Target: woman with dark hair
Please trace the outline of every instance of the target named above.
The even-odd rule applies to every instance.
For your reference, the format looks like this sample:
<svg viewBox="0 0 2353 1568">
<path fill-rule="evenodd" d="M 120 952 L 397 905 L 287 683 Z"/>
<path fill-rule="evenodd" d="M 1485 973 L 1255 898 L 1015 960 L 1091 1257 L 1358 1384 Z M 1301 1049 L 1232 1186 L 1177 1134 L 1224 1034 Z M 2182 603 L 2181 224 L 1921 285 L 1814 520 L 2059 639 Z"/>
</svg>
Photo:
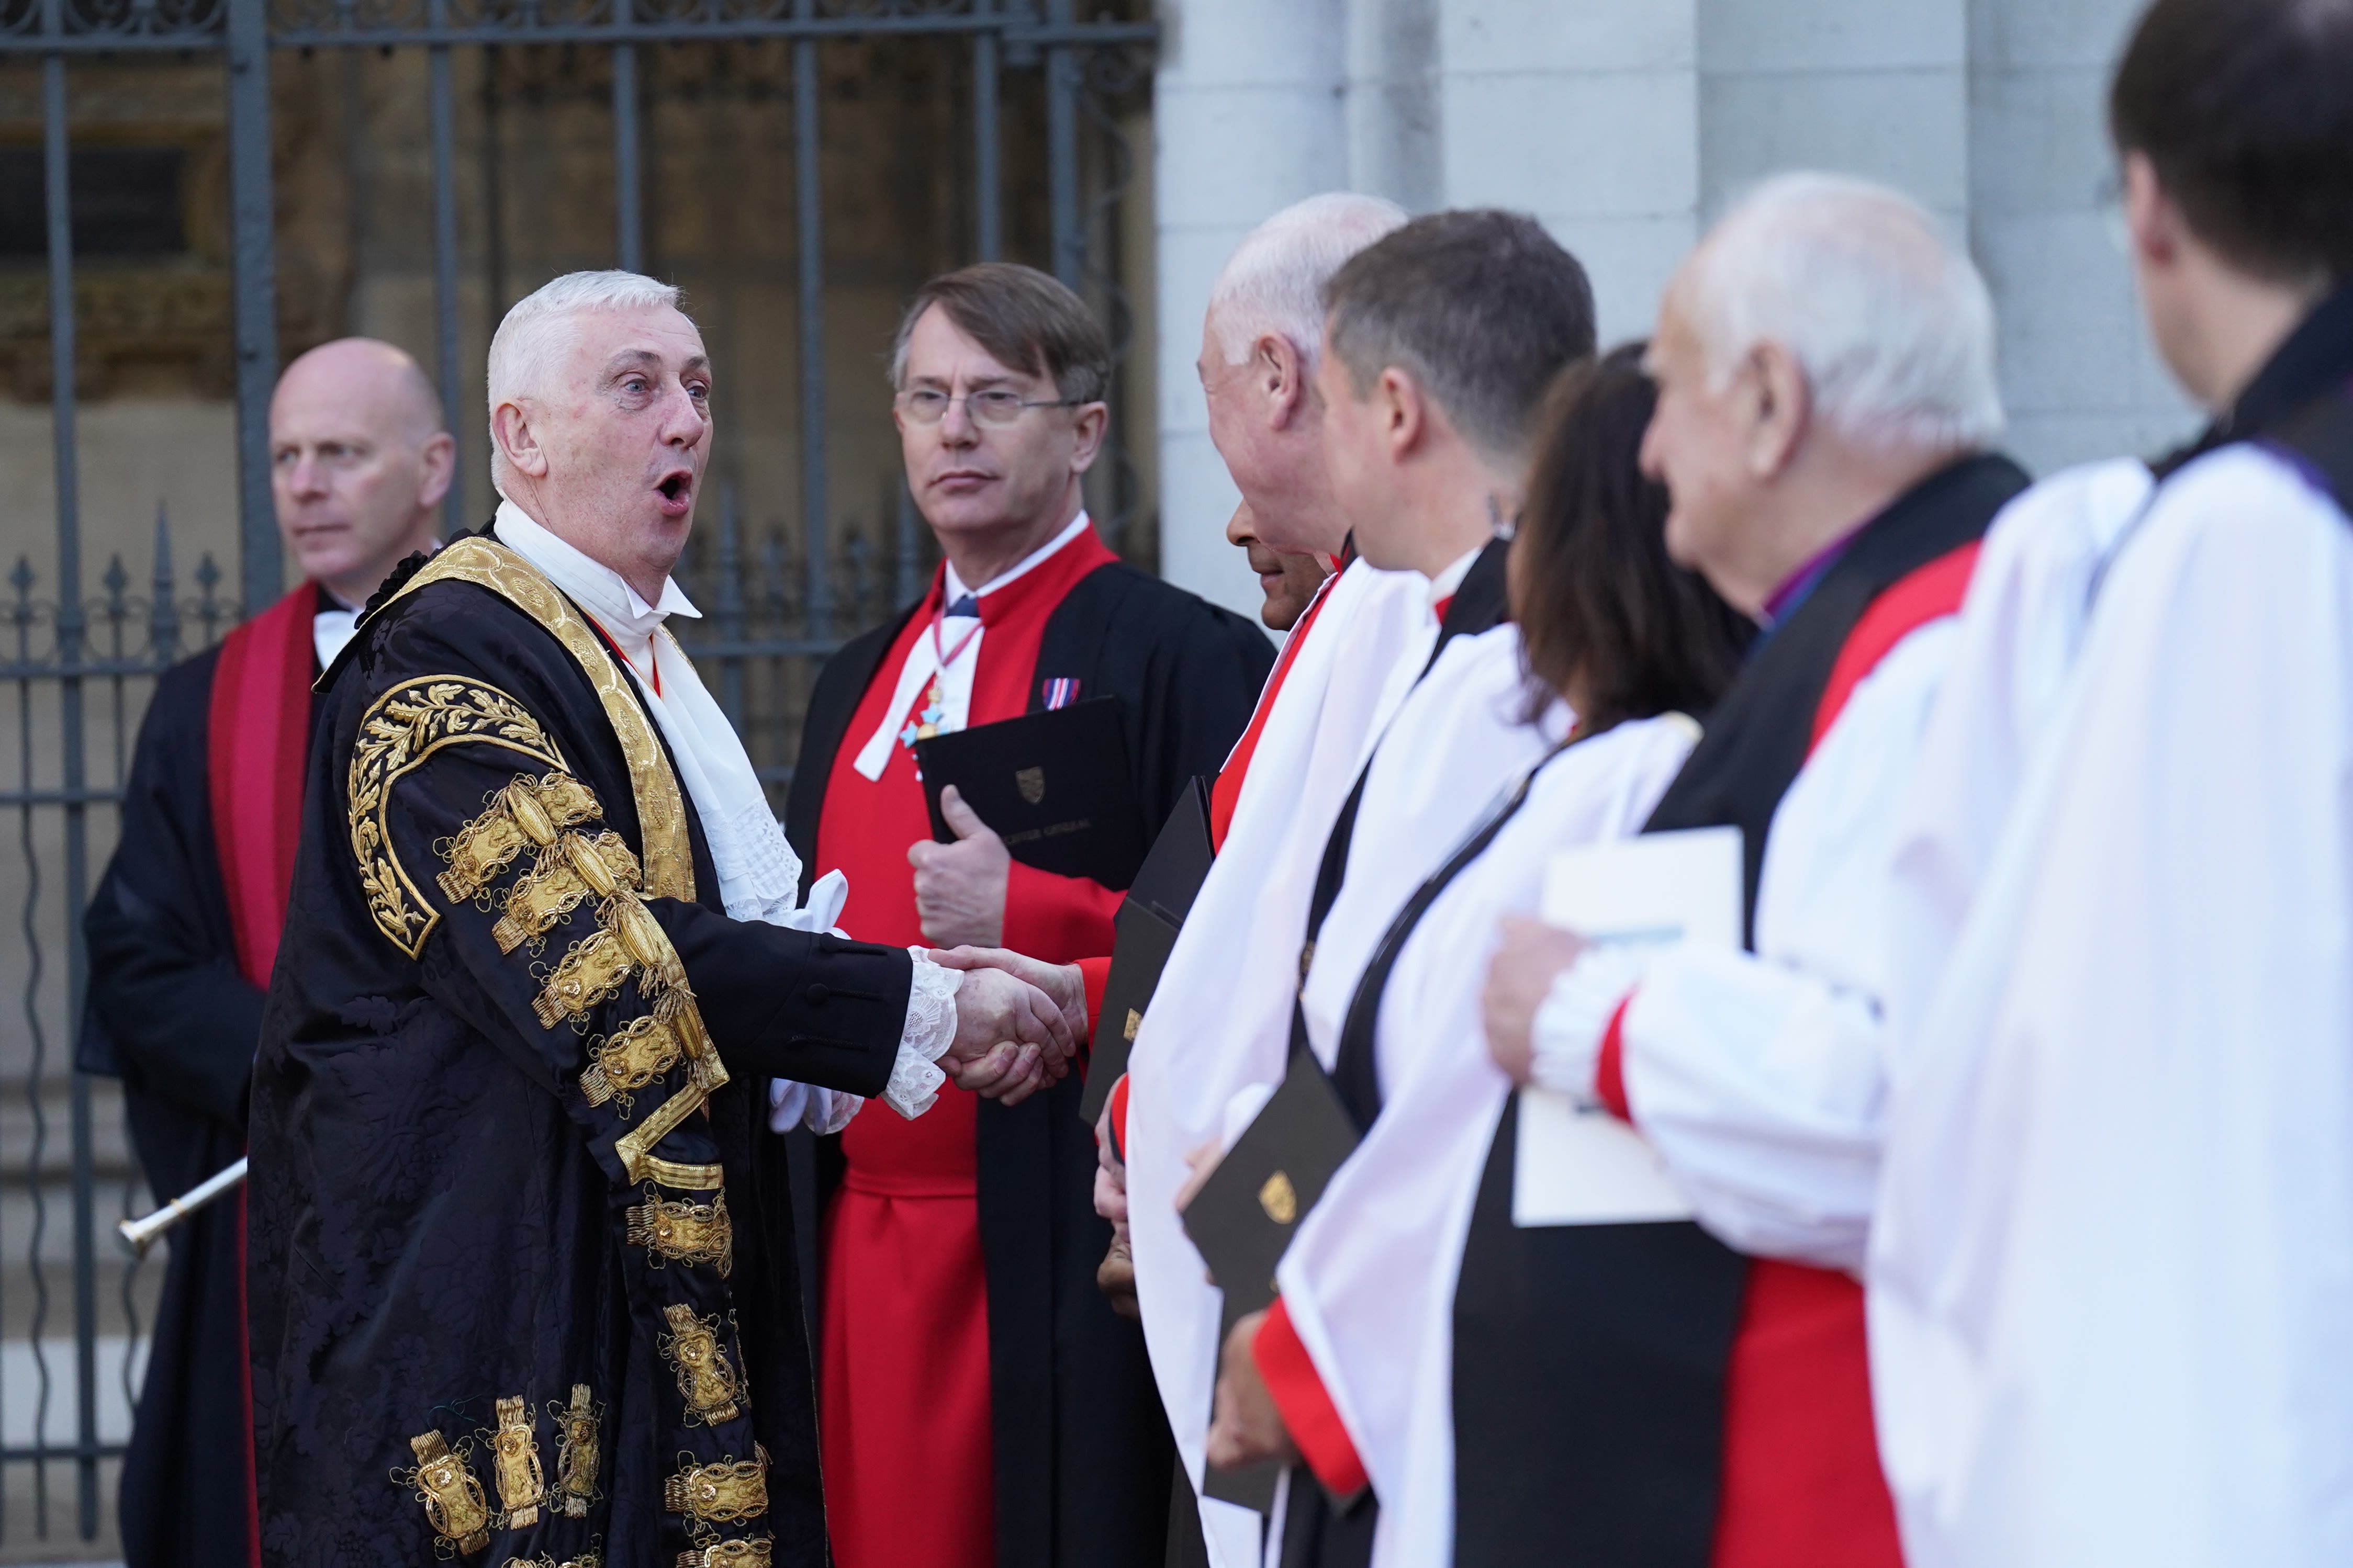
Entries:
<svg viewBox="0 0 2353 1568">
<path fill-rule="evenodd" d="M 1632 347 L 1570 369 L 1547 400 L 1536 465 L 1510 557 L 1511 598 L 1518 623 L 1464 641 L 1456 731 L 1433 744 L 1473 744 L 1481 729 L 1523 727 L 1545 737 L 1535 762 L 1507 781 L 1479 826 L 1387 920 L 1346 992 L 1318 986 L 1324 941 L 1302 997 L 1310 1026 L 1336 1029 L 1334 1084 L 1367 1134 L 1302 1224 L 1278 1273 L 1282 1297 L 1255 1342 L 1257 1363 L 1308 1468 L 1292 1479 L 1342 1497 L 1370 1483 L 1371 1500 L 1293 1512 L 1324 1519 L 1320 1541 L 1288 1540 L 1285 1563 L 1444 1563 L 1452 1542 L 1451 1310 L 1455 1274 L 1475 1191 L 1510 1086 L 1488 1055 L 1480 1023 L 1480 984 L 1501 916 L 1535 907 L 1546 862 L 1556 851 L 1635 833 L 1699 735 L 1694 720 L 1732 679 L 1744 641 L 1744 623 L 1703 584 L 1668 561 L 1662 539 L 1667 498 L 1636 467 L 1654 395 Z"/>
<path fill-rule="evenodd" d="M 1703 714 L 1729 684 L 1755 628 L 1694 573 L 1672 564 L 1662 543 L 1668 493 L 1641 471 L 1636 459 L 1657 395 L 1641 368 L 1645 345 L 1638 342 L 1564 372 L 1548 395 L 1541 418 L 1551 437 L 1541 447 L 1509 559 L 1511 595 L 1536 714 L 1556 698 L 1570 704 L 1580 734 L 1597 734 L 1623 721 L 1672 711 Z"/>
</svg>

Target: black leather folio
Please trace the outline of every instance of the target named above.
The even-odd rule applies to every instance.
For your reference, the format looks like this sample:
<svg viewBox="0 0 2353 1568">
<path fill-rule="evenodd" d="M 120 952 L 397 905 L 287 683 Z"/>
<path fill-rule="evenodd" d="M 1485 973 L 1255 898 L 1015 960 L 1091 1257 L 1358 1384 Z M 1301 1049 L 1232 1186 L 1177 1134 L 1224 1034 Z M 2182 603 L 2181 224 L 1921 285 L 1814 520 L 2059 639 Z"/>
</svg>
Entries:
<svg viewBox="0 0 2353 1568">
<path fill-rule="evenodd" d="M 1116 939 L 1100 1019 L 1095 1020 L 1081 1115 L 1091 1128 L 1099 1121 L 1112 1087 L 1126 1068 L 1130 1049 L 1183 922 L 1215 857 L 1209 830 L 1207 781 L 1198 777 L 1189 782 L 1141 866 L 1114 920 Z"/>
<path fill-rule="evenodd" d="M 1317 1200 L 1361 1136 L 1323 1068 L 1309 1051 L 1294 1051 L 1283 1082 L 1193 1196 L 1181 1216 L 1186 1229 L 1223 1293 L 1219 1344 L 1240 1318 L 1270 1306 L 1277 1295 L 1273 1273 L 1299 1223 Z M 1208 1496 L 1271 1512 L 1279 1467 L 1270 1464 L 1231 1471 L 1208 1470 L 1204 1490 Z"/>
<path fill-rule="evenodd" d="M 1116 697 L 1103 697 L 921 740 L 914 744 L 935 841 L 954 842 L 940 806 L 941 790 L 952 784 L 982 821 L 1003 838 L 1012 858 L 1042 871 L 1089 878 L 1117 890 L 1129 887 L 1145 855 L 1144 833 Z"/>
</svg>

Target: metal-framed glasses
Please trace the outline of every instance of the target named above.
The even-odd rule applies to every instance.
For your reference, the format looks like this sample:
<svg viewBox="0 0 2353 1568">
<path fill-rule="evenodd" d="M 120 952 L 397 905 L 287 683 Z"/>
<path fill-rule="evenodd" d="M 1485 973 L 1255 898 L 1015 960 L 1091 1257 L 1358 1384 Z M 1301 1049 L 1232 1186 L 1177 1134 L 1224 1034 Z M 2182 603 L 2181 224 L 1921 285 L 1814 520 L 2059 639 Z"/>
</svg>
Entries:
<svg viewBox="0 0 2353 1568">
<path fill-rule="evenodd" d="M 1025 400 L 1018 391 L 1003 388 L 986 389 L 956 396 L 934 388 L 918 388 L 897 393 L 893 404 L 902 416 L 920 426 L 935 426 L 944 418 L 951 403 L 964 401 L 969 416 L 978 425 L 1007 428 L 1019 422 L 1025 412 L 1032 408 L 1080 406 L 1085 399 Z"/>
</svg>

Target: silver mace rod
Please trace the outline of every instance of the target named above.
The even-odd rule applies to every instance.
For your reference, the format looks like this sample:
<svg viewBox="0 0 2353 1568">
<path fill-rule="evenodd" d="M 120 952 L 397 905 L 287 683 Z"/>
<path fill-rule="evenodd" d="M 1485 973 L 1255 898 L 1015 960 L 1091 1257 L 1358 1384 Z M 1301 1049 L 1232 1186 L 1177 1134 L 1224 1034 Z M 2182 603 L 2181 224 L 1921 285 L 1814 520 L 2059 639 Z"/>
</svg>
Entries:
<svg viewBox="0 0 2353 1568">
<path fill-rule="evenodd" d="M 155 1238 L 247 1180 L 248 1160 L 242 1157 L 152 1214 L 135 1220 L 127 1219 L 118 1222 L 119 1232 L 138 1255 L 142 1256 Z"/>
</svg>

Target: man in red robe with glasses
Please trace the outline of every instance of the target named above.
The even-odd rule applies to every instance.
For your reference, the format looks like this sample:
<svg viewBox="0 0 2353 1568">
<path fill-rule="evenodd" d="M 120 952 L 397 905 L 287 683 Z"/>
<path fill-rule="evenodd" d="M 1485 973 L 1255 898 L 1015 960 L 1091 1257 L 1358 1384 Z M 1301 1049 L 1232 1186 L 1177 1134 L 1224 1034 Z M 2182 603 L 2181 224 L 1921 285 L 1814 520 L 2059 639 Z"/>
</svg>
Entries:
<svg viewBox="0 0 2353 1568">
<path fill-rule="evenodd" d="M 945 557 L 926 595 L 900 618 L 849 643 L 813 690 L 786 822 L 811 879 L 847 874 L 840 928 L 864 942 L 1007 948 L 1059 964 L 1110 953 L 1121 890 L 1024 866 L 952 791 L 943 801 L 956 843 L 933 844 L 913 741 L 1098 697 L 1117 697 L 1145 830 L 1155 834 L 1193 777 L 1215 773 L 1247 722 L 1274 650 L 1250 623 L 1121 563 L 1095 533 L 1080 489 L 1105 433 L 1109 353 L 1102 331 L 1069 289 L 1028 267 L 986 263 L 932 279 L 913 299 L 894 343 L 892 378 L 909 485 Z M 828 1155 L 833 1173 L 823 1271 L 820 1421 L 829 1527 L 842 1568 L 1158 1563 L 1165 1549 L 1171 1456 L 1138 1326 L 1116 1316 L 1093 1282 L 1111 1233 L 1091 1206 L 1095 1155 L 1074 1074 L 1044 1092 L 990 1105 L 951 1087 L 921 1121 L 860 1115 Z M 1058 1001 L 1082 1005 L 1074 976 Z"/>
<path fill-rule="evenodd" d="M 433 386 L 411 356 L 389 343 L 353 337 L 311 349 L 285 370 L 269 406 L 273 493 L 278 525 L 304 581 L 209 648 L 163 674 L 142 724 L 122 808 L 121 843 L 84 918 L 91 970 L 79 1067 L 122 1078 L 130 1134 L 154 1197 L 171 1199 L 236 1160 L 244 1150 L 249 1075 L 290 887 L 316 677 L 352 635 L 357 610 L 405 555 L 431 547 L 456 449 Z M 193 1215 L 174 1232 L 151 1352 L 121 1482 L 121 1525 L 126 1561 L 139 1568 L 248 1563 L 252 1489 L 243 1289 L 242 1194 Z"/>
</svg>

